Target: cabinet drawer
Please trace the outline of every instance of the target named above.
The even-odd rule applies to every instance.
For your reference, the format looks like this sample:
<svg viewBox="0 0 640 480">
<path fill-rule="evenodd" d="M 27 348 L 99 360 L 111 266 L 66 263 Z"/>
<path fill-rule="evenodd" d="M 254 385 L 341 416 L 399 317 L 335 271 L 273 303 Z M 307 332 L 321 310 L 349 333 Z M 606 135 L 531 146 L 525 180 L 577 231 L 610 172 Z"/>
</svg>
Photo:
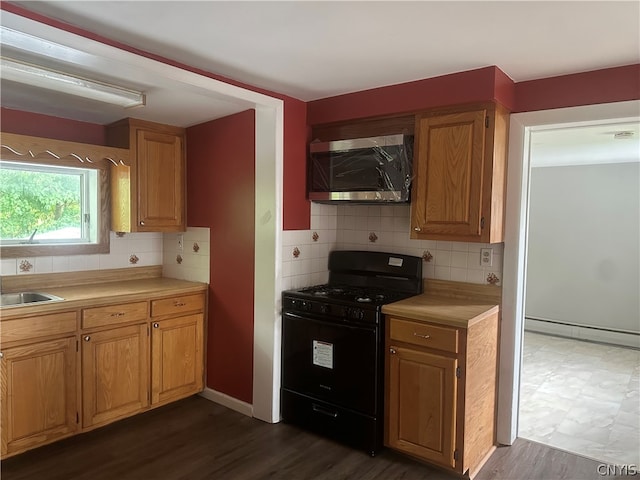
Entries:
<svg viewBox="0 0 640 480">
<path fill-rule="evenodd" d="M 75 334 L 77 326 L 77 315 L 74 310 L 73 312 L 68 312 L 51 314 L 22 318 L 18 318 L 13 320 L 3 321 L 1 325 L 2 335 L 2 343 L 27 340 L 34 338 L 63 334 Z"/>
<path fill-rule="evenodd" d="M 82 312 L 82 328 L 84 329 L 102 326 L 107 326 L 139 321 L 143 321 L 147 320 L 148 312 L 148 307 L 147 302 L 134 302 L 136 303 L 121 304 L 85 309 Z"/>
<path fill-rule="evenodd" d="M 430 348 L 442 350 L 454 353 L 458 353 L 458 331 L 452 328 L 425 323 L 403 320 L 395 318 L 390 318 L 390 339 Z"/>
<path fill-rule="evenodd" d="M 195 294 L 156 300 L 151 301 L 151 316 L 156 317 L 166 315 L 174 315 L 189 312 L 200 311 L 204 310 L 205 298 L 204 294 Z"/>
</svg>

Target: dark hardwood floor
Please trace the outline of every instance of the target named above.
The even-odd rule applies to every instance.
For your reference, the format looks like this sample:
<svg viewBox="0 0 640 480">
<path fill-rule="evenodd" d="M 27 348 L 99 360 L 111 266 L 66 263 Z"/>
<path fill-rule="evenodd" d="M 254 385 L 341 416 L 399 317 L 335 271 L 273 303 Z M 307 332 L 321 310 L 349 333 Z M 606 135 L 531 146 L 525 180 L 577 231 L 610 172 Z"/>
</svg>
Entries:
<svg viewBox="0 0 640 480">
<path fill-rule="evenodd" d="M 265 479 L 334 480 L 341 479 L 412 480 L 416 479 L 447 480 L 460 478 L 387 450 L 372 458 L 363 451 L 358 451 L 286 424 L 269 424 L 240 414 L 195 395 L 182 401 L 1 461 L 0 470 L 2 480 L 134 480 Z M 477 476 L 477 480 L 579 480 L 602 479 L 597 470 L 598 462 L 519 439 L 513 446 L 499 448 Z"/>
</svg>

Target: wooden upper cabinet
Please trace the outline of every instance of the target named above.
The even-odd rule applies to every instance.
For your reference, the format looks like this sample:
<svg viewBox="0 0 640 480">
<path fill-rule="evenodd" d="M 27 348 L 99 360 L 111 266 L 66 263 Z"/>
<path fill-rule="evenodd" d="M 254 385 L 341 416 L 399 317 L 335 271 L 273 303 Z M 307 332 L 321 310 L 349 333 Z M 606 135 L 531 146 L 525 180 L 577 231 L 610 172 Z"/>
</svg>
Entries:
<svg viewBox="0 0 640 480">
<path fill-rule="evenodd" d="M 506 173 L 506 155 L 508 120 L 509 113 L 498 104 L 487 103 L 427 111 L 416 115 L 414 167 L 416 174 L 413 186 L 411 238 L 495 243 L 503 241 L 503 220 Z"/>
<path fill-rule="evenodd" d="M 107 141 L 111 145 L 130 149 L 130 165 L 114 165 L 112 169 L 111 188 L 112 230 L 130 232 L 159 232 L 184 231 L 186 218 L 185 131 L 181 128 L 133 119 L 125 119 L 107 126 Z"/>
</svg>

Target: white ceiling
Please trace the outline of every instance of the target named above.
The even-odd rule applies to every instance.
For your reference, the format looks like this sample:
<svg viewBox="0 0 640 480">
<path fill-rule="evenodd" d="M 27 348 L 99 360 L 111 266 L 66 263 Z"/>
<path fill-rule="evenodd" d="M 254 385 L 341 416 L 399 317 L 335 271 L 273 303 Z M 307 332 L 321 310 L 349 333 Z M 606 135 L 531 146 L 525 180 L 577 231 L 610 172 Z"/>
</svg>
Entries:
<svg viewBox="0 0 640 480">
<path fill-rule="evenodd" d="M 532 132 L 531 143 L 531 168 L 595 164 L 640 162 L 640 123 L 636 121 L 628 123 L 609 122 L 592 125 L 584 125 L 572 127 L 555 128 Z M 619 138 L 613 137 L 617 133 L 627 133 Z"/>
<path fill-rule="evenodd" d="M 628 64 L 638 63 L 640 54 L 640 3 L 607 1 L 495 1 L 378 1 L 261 1 L 255 2 L 233 1 L 72 1 L 28 2 L 13 3 L 134 47 L 257 86 L 307 101 L 380 86 L 394 84 L 493 65 L 497 65 L 516 82 Z"/>
<path fill-rule="evenodd" d="M 36 2 L 10 2 L 135 48 L 252 85 L 307 101 L 492 65 L 496 65 L 516 82 L 630 64 L 640 63 L 640 1 L 530 1 L 439 1 L 318 1 L 253 2 L 237 1 L 70 1 Z M 36 53 L 10 47 L 3 32 L 2 53 L 147 92 L 147 106 L 131 111 L 61 95 L 54 95 L 2 81 L 2 106 L 104 124 L 129 115 L 185 127 L 247 109 L 247 105 L 231 97 L 215 96 L 185 87 L 174 80 L 147 72 L 135 65 L 84 53 L 77 40 L 73 41 L 78 56 L 63 58 L 51 48 Z M 21 18 L 2 12 L 1 24 L 20 30 Z"/>
</svg>

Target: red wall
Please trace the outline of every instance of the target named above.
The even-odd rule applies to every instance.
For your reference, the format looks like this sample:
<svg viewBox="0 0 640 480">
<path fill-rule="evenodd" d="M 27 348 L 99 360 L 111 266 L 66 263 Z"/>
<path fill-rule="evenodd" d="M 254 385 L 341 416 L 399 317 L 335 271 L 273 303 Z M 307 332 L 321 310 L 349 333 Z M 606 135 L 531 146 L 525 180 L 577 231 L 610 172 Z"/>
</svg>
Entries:
<svg viewBox="0 0 640 480">
<path fill-rule="evenodd" d="M 624 101 L 640 99 L 640 64 L 515 83 L 497 67 L 490 67 L 369 90 L 317 100 L 308 104 L 307 124 L 312 125 L 377 116 L 399 114 L 438 106 L 480 101 L 495 100 L 510 109 L 513 113 L 549 109 Z"/>
<path fill-rule="evenodd" d="M 0 114 L 0 127 L 2 132 L 56 139 L 61 140 L 101 145 L 105 145 L 105 128 L 101 125 L 76 121 L 34 113 L 2 108 Z"/>
<path fill-rule="evenodd" d="M 402 113 L 439 106 L 482 101 L 494 100 L 496 92 L 496 80 L 498 68 L 493 66 L 484 68 L 368 90 L 308 102 L 307 124 L 314 125 L 353 119 Z"/>
<path fill-rule="evenodd" d="M 610 103 L 640 99 L 640 64 L 633 65 L 541 79 L 517 83 L 515 87 L 516 98 L 514 112 L 522 112 L 596 104 Z"/>
<path fill-rule="evenodd" d="M 283 230 L 304 230 L 310 228 L 310 203 L 306 197 L 306 169 L 307 145 L 310 135 L 310 131 L 307 127 L 306 121 L 307 113 L 307 107 L 305 102 L 292 99 L 284 103 L 284 129 L 285 133 L 284 140 L 283 179 Z"/>
<path fill-rule="evenodd" d="M 253 109 L 241 113 L 192 127 L 187 129 L 187 209 L 189 227 L 210 227 L 210 277 L 207 344 L 207 386 L 248 403 L 252 403 L 254 266 L 255 138 L 255 115 Z"/>
</svg>

